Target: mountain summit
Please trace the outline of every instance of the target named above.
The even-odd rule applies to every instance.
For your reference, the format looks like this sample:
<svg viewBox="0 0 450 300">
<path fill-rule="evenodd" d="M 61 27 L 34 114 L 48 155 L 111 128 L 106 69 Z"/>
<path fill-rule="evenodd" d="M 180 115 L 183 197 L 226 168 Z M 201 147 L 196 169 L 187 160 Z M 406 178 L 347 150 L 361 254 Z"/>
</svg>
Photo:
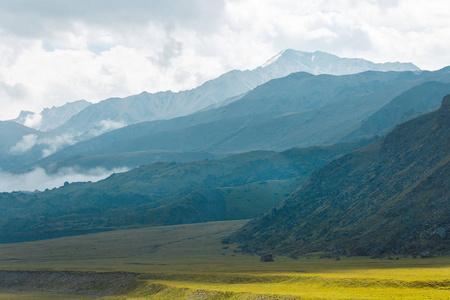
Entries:
<svg viewBox="0 0 450 300">
<path fill-rule="evenodd" d="M 284 77 L 292 73 L 301 71 L 316 74 L 332 74 L 337 75 L 357 73 L 370 70 L 385 71 L 416 71 L 420 69 L 411 63 L 394 63 L 376 64 L 362 59 L 344 58 L 322 52 L 308 53 L 289 49 L 282 52 L 262 66 L 255 69 L 242 71 L 234 70 L 226 73 L 215 79 L 206 82 L 195 89 L 174 93 L 170 91 L 150 94 L 146 92 L 124 98 L 111 98 L 89 106 L 71 118 L 64 124 L 60 126 L 58 132 L 87 132 L 99 126 L 102 121 L 108 121 L 119 122 L 124 125 L 128 125 L 146 121 L 169 119 L 190 114 L 209 107 L 216 107 L 222 103 L 228 103 L 240 99 L 239 96 L 272 79 Z"/>
<path fill-rule="evenodd" d="M 416 118 L 397 126 L 386 138 L 334 161 L 315 173 L 308 182 L 303 185 L 280 205 L 258 219 L 251 222 L 236 235 L 235 239 L 243 244 L 243 249 L 250 252 L 261 251 L 269 251 L 280 254 L 294 254 L 323 251 L 355 255 L 379 255 L 384 253 L 434 255 L 450 254 L 450 178 L 450 94 L 444 98 L 440 109 Z"/>
<path fill-rule="evenodd" d="M 335 55 L 320 51 L 312 52 L 305 52 L 288 49 L 281 52 L 267 61 L 261 68 L 265 69 L 266 72 L 271 72 L 275 73 L 282 72 L 290 73 L 302 71 L 316 75 L 320 74 L 343 75 L 359 73 L 370 70 L 373 71 L 420 71 L 418 67 L 411 63 L 390 62 L 386 63 L 373 63 L 373 62 L 358 58 L 342 58 Z"/>
<path fill-rule="evenodd" d="M 28 111 L 21 111 L 18 117 L 12 121 L 40 131 L 48 131 L 53 129 L 59 126 L 91 104 L 91 103 L 85 100 L 77 100 L 79 101 L 70 102 L 58 107 L 46 108 L 41 111 L 41 113 L 36 113 Z"/>
</svg>

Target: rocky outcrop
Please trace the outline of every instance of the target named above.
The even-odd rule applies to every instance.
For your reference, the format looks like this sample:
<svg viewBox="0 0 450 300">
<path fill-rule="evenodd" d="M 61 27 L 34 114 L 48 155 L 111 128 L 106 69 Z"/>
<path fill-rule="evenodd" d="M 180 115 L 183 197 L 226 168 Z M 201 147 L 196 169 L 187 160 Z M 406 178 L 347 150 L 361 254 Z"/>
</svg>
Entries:
<svg viewBox="0 0 450 300">
<path fill-rule="evenodd" d="M 266 255 L 262 255 L 260 258 L 260 262 L 274 262 L 273 255 L 271 254 L 264 254 Z"/>
<path fill-rule="evenodd" d="M 81 294 L 101 297 L 114 295 L 127 288 L 135 285 L 136 280 L 139 274 L 120 272 L 74 272 L 64 271 L 60 272 L 54 271 L 0 271 L 0 289 L 9 290 L 41 291 L 68 294 Z"/>
</svg>

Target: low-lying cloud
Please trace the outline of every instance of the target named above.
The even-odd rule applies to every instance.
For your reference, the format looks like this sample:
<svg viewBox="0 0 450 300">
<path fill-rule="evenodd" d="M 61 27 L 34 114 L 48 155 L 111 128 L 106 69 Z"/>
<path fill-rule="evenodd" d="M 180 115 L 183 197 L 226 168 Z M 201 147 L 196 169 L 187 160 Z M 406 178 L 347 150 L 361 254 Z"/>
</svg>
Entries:
<svg viewBox="0 0 450 300">
<path fill-rule="evenodd" d="M 46 157 L 67 146 L 74 145 L 77 141 L 73 135 L 68 134 L 64 134 L 55 137 L 49 138 L 44 138 L 39 141 L 40 144 L 45 146 L 45 147 L 42 151 L 42 157 Z"/>
<path fill-rule="evenodd" d="M 37 190 L 42 191 L 63 186 L 66 181 L 70 183 L 73 182 L 85 182 L 89 181 L 94 182 L 104 179 L 114 173 L 120 173 L 130 170 L 127 168 L 116 168 L 109 170 L 99 167 L 98 168 L 94 168 L 84 172 L 80 172 L 73 168 L 63 168 L 54 174 L 49 174 L 42 168 L 36 168 L 30 172 L 17 174 L 6 172 L 0 172 L 0 192 L 27 191 L 33 191 Z"/>
<path fill-rule="evenodd" d="M 123 122 L 110 120 L 111 119 L 106 119 L 108 120 L 102 120 L 98 123 L 96 127 L 92 129 L 88 132 L 88 136 L 97 136 L 107 132 L 110 131 L 121 128 L 127 125 Z"/>
<path fill-rule="evenodd" d="M 42 158 L 49 156 L 66 147 L 73 145 L 83 139 L 79 137 L 83 134 L 72 134 L 66 133 L 58 136 L 40 137 L 35 134 L 24 135 L 20 141 L 17 144 L 10 148 L 10 153 L 17 155 L 23 154 L 29 151 L 36 146 L 41 146 Z M 88 137 L 88 138 L 97 136 L 110 131 L 121 128 L 127 125 L 123 122 L 115 121 L 109 119 L 98 122 L 96 127 L 88 131 L 84 138 Z"/>
<path fill-rule="evenodd" d="M 69 134 L 65 134 L 53 137 L 45 138 L 41 138 L 34 134 L 29 134 L 24 136 L 15 146 L 11 147 L 10 152 L 17 155 L 23 154 L 29 151 L 34 147 L 39 145 L 42 146 L 42 157 L 46 157 L 67 146 L 74 145 L 77 141 L 75 136 Z"/>
<path fill-rule="evenodd" d="M 22 137 L 22 139 L 15 145 L 10 149 L 10 152 L 14 154 L 22 154 L 32 149 L 37 143 L 38 139 L 37 135 L 33 134 L 29 134 Z"/>
</svg>

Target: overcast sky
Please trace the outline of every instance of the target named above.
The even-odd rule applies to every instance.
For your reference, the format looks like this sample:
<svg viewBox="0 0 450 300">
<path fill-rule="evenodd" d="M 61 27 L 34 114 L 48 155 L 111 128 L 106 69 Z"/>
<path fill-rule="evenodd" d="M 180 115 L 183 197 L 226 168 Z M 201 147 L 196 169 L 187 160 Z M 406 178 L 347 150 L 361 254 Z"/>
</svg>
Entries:
<svg viewBox="0 0 450 300">
<path fill-rule="evenodd" d="M 289 48 L 310 52 L 319 50 L 345 57 L 361 57 L 375 62 L 398 61 L 411 61 L 423 69 L 434 70 L 450 65 L 450 6 L 447 0 L 350 0 L 346 1 L 252 0 L 77 0 L 0 0 L 0 120 L 15 118 L 21 110 L 40 111 L 44 108 L 80 99 L 95 102 L 113 96 L 121 97 L 146 91 L 153 92 L 164 90 L 176 91 L 193 88 L 231 69 L 253 69 L 280 51 Z"/>
</svg>

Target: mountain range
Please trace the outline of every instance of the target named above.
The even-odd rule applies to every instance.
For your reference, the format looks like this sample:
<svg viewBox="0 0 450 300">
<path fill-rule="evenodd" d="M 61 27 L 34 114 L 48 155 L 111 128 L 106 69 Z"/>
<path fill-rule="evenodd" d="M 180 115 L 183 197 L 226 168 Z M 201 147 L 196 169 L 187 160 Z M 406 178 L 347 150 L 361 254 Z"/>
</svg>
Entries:
<svg viewBox="0 0 450 300">
<path fill-rule="evenodd" d="M 274 209 L 245 226 L 233 239 L 242 243 L 243 251 L 254 252 L 268 251 L 273 253 L 296 255 L 311 252 L 328 252 L 351 255 L 410 254 L 435 255 L 450 254 L 450 208 L 448 204 L 450 199 L 450 95 L 446 95 L 438 110 L 413 119 L 398 126 L 382 140 L 335 160 L 313 174 L 310 179 Z"/>
<path fill-rule="evenodd" d="M 39 161 L 40 165 L 59 163 L 95 167 L 101 165 L 103 160 L 112 155 L 116 158 L 114 167 L 135 167 L 127 164 L 129 155 L 133 154 L 135 162 L 150 163 L 149 159 L 155 159 L 154 153 L 204 153 L 204 158 L 254 150 L 269 150 L 280 151 L 294 147 L 305 147 L 317 145 L 330 145 L 342 141 L 356 141 L 362 138 L 385 135 L 393 126 L 418 114 L 430 111 L 439 107 L 439 100 L 450 91 L 450 69 L 433 72 L 377 72 L 373 71 L 350 75 L 337 76 L 329 75 L 314 75 L 307 73 L 294 73 L 286 77 L 272 80 L 254 89 L 239 99 L 224 106 L 169 120 L 145 122 L 118 129 L 65 148 Z M 376 122 L 381 116 L 385 117 L 377 123 L 382 123 L 383 128 L 376 127 L 369 132 L 365 128 L 371 122 Z M 431 87 L 434 91 L 426 98 L 422 97 Z"/>
<path fill-rule="evenodd" d="M 152 94 L 146 92 L 124 98 L 111 98 L 89 106 L 75 115 L 64 124 L 57 128 L 55 132 L 71 132 L 75 134 L 87 133 L 106 120 L 129 125 L 145 121 L 169 119 L 190 114 L 202 109 L 221 103 L 227 99 L 243 94 L 272 79 L 284 77 L 292 73 L 301 71 L 313 74 L 333 74 L 338 75 L 358 73 L 369 70 L 384 71 L 416 71 L 421 70 L 411 63 L 392 63 L 376 64 L 362 59 L 342 58 L 322 52 L 308 53 L 289 49 L 281 52 L 262 66 L 252 70 L 241 71 L 235 70 L 225 73 L 217 78 L 206 82 L 195 89 L 174 93 L 169 91 Z"/>
<path fill-rule="evenodd" d="M 274 118 L 273 122 L 283 121 L 287 114 L 299 113 L 318 108 L 347 97 L 367 94 L 377 89 L 377 79 L 388 85 L 387 79 L 373 78 L 371 83 L 364 79 L 352 85 L 350 76 L 340 83 L 336 76 L 329 80 L 326 75 L 315 77 L 305 73 L 278 81 L 267 82 L 274 78 L 282 77 L 297 71 L 305 71 L 314 74 L 328 73 L 335 74 L 348 74 L 367 70 L 400 71 L 407 70 L 419 72 L 418 68 L 410 63 L 394 63 L 376 64 L 362 59 L 342 58 L 322 52 L 309 53 L 286 49 L 256 69 L 243 71 L 233 70 L 194 89 L 175 93 L 169 91 L 151 94 L 145 92 L 124 98 L 110 98 L 95 104 L 82 100 L 44 110 L 38 114 L 24 112 L 14 121 L 40 130 L 23 136 L 19 131 L 13 139 L 16 144 L 0 141 L 0 147 L 5 149 L 0 165 L 3 170 L 18 170 L 62 160 L 61 165 L 74 167 L 80 164 L 84 167 L 99 166 L 106 160 L 112 167 L 121 166 L 132 167 L 168 159 L 179 161 L 206 158 L 218 158 L 238 152 L 261 149 L 281 151 L 292 147 L 316 145 L 316 140 L 309 143 L 288 140 L 275 145 L 266 145 L 268 141 L 236 147 L 241 141 L 226 140 L 243 130 L 242 139 L 250 141 L 245 135 L 251 135 L 270 122 L 262 123 L 266 118 Z M 100 138 L 101 147 L 110 150 L 92 149 L 99 142 L 93 138 L 109 131 L 115 132 L 107 142 Z M 211 146 L 206 143 L 205 129 L 213 137 Z M 118 149 L 116 145 L 111 145 L 112 141 L 122 146 L 129 145 L 129 149 Z M 138 123 L 137 127 L 125 128 L 122 132 L 116 130 L 128 125 Z M 304 99 L 300 101 L 294 97 L 298 91 Z M 322 85 L 331 85 L 325 92 L 321 91 Z M 160 120 L 142 125 L 139 121 Z M 169 141 L 160 141 L 160 137 L 153 134 L 162 135 Z M 275 97 L 273 101 L 267 101 L 269 97 L 265 92 Z M 314 100 L 314 93 L 320 94 L 320 99 Z M 185 142 L 180 141 L 179 135 L 184 137 Z M 88 139 L 88 144 L 78 143 Z M 185 118 L 173 118 L 187 114 Z M 259 84 L 264 86 L 253 91 Z M 267 135 L 266 140 L 270 140 L 273 136 Z M 297 82 L 299 86 L 290 91 Z M 10 151 L 19 148 L 24 151 Z M 59 152 L 68 147 L 67 152 Z M 162 129 L 152 130 L 155 126 Z M 174 147 L 171 143 L 181 144 Z M 310 90 L 308 84 L 315 87 Z M 124 131 L 128 135 L 123 139 Z M 262 96 L 263 100 L 256 99 Z M 391 78 L 396 76 L 386 75 Z"/>
</svg>

